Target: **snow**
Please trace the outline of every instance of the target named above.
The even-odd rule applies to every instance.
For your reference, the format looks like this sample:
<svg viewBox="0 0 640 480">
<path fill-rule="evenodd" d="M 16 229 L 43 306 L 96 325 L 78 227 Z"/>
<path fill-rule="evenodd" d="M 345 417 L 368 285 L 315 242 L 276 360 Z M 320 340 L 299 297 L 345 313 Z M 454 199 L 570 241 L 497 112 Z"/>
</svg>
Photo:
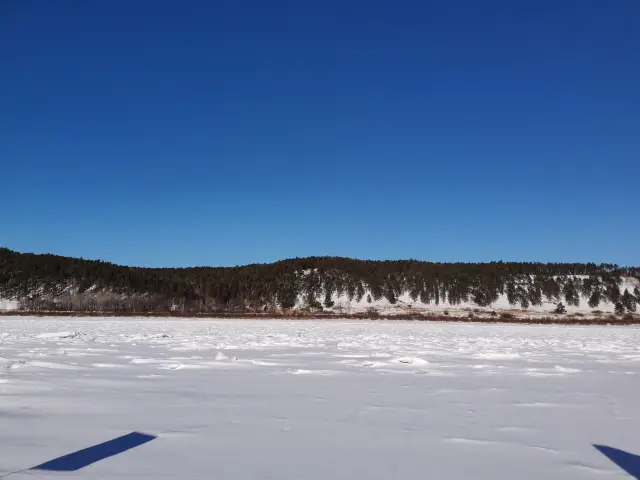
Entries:
<svg viewBox="0 0 640 480">
<path fill-rule="evenodd" d="M 45 339 L 55 339 L 74 338 L 80 335 L 80 333 L 78 332 L 46 332 L 48 333 L 43 333 L 39 335 L 38 334 L 38 338 Z"/>
<path fill-rule="evenodd" d="M 228 320 L 46 317 L 2 317 L 0 327 L 0 475 L 21 471 L 46 461 L 136 431 L 159 437 L 153 441 L 71 473 L 55 472 L 58 478 L 163 479 L 181 478 L 311 480 L 344 479 L 544 479 L 630 478 L 592 445 L 596 444 L 640 454 L 636 435 L 640 429 L 640 331 L 639 327 L 514 325 L 417 322 Z M 51 472 L 31 470 L 7 478 L 54 478 Z"/>
<path fill-rule="evenodd" d="M 0 296 L 0 311 L 5 310 L 17 310 L 19 306 L 17 300 L 8 299 L 2 298 Z"/>
</svg>

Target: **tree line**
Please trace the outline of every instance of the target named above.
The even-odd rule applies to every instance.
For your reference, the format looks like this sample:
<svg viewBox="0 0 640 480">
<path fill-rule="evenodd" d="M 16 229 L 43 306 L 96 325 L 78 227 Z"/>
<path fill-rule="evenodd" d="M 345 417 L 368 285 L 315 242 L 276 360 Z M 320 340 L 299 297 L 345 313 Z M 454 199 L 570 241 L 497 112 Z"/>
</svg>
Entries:
<svg viewBox="0 0 640 480">
<path fill-rule="evenodd" d="M 505 262 L 473 263 L 441 263 L 412 260 L 388 261 L 359 260 L 339 257 L 296 258 L 272 263 L 230 267 L 152 268 L 120 266 L 106 262 L 45 254 L 20 253 L 0 247 L 0 297 L 19 300 L 20 308 L 37 311 L 63 311 L 162 312 L 169 311 L 196 312 L 262 312 L 297 308 L 314 311 L 332 308 L 335 294 L 344 295 L 351 300 L 374 302 L 383 298 L 394 304 L 402 294 L 408 294 L 413 301 L 433 304 L 471 302 L 481 307 L 488 307 L 504 294 L 511 305 L 523 308 L 549 301 L 578 306 L 585 298 L 590 308 L 597 308 L 601 302 L 613 302 L 617 311 L 633 312 L 640 301 L 640 291 L 620 290 L 621 277 L 640 277 L 640 267 L 620 267 L 614 264 Z"/>
</svg>

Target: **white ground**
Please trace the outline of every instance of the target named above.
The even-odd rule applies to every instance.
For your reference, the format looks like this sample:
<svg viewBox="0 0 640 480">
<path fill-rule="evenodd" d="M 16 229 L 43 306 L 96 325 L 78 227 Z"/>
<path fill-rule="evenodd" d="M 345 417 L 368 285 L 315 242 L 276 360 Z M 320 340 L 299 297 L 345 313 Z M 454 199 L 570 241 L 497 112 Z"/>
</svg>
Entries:
<svg viewBox="0 0 640 480">
<path fill-rule="evenodd" d="M 0 477 L 136 430 L 160 437 L 147 444 L 70 473 L 23 472 L 7 478 L 194 479 L 273 480 L 398 479 L 622 479 L 630 477 L 591 446 L 598 443 L 640 455 L 640 329 L 633 327 L 580 327 L 383 322 L 113 319 L 33 318 L 0 318 Z"/>
</svg>

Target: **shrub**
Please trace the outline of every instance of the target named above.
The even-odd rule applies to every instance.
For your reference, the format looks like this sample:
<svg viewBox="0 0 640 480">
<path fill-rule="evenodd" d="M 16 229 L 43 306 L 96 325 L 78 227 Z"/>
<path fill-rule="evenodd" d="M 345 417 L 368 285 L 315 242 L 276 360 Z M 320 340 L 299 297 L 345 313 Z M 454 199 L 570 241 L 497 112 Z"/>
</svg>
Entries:
<svg viewBox="0 0 640 480">
<path fill-rule="evenodd" d="M 366 314 L 371 317 L 377 317 L 379 316 L 379 312 L 377 309 L 373 307 L 370 307 L 366 309 Z"/>
<path fill-rule="evenodd" d="M 312 297 L 307 300 L 308 306 L 308 310 L 311 311 L 320 311 L 324 310 L 322 305 L 316 298 Z"/>
</svg>

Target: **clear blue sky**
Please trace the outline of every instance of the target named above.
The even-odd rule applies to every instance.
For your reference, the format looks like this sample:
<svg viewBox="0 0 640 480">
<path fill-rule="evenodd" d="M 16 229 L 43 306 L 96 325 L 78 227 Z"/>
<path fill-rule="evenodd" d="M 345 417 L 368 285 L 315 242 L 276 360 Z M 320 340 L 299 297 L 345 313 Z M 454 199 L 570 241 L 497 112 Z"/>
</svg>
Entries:
<svg viewBox="0 0 640 480">
<path fill-rule="evenodd" d="M 233 265 L 312 255 L 334 255 L 379 259 L 414 258 L 438 261 L 532 260 L 543 261 L 604 261 L 640 265 L 640 1 L 634 0 L 506 0 L 324 1 L 2 0 L 0 8 L 0 245 L 22 251 L 46 252 L 148 266 Z"/>
</svg>

